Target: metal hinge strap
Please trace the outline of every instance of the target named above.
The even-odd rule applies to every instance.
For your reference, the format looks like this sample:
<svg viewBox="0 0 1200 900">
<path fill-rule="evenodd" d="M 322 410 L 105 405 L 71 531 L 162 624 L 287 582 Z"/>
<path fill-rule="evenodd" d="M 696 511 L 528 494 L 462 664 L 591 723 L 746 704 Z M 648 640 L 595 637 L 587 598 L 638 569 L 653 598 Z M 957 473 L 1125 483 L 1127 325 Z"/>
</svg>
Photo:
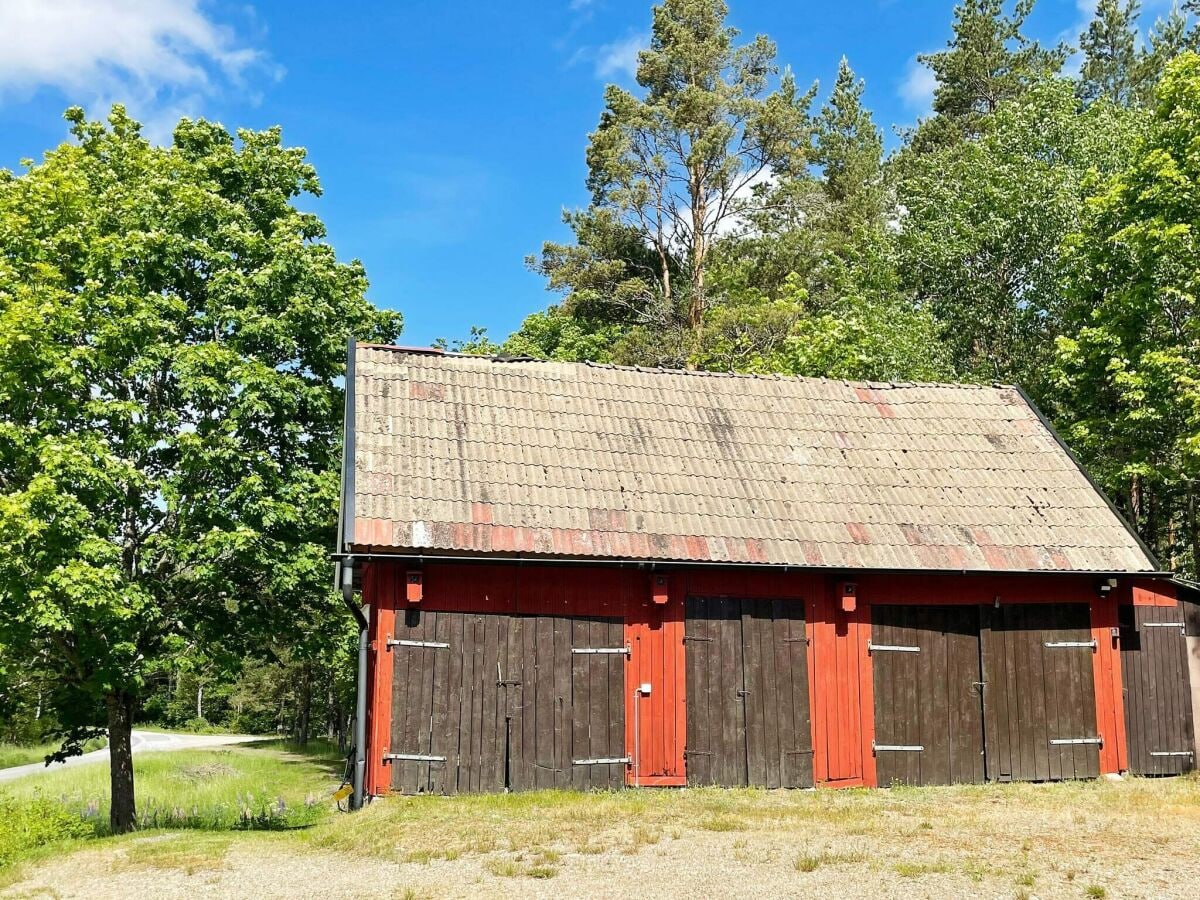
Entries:
<svg viewBox="0 0 1200 900">
<path fill-rule="evenodd" d="M 1053 739 L 1049 740 L 1050 745 L 1058 746 L 1065 745 L 1103 745 L 1103 737 L 1087 737 L 1085 738 Z"/>
<path fill-rule="evenodd" d="M 411 761 L 434 762 L 445 762 L 447 757 L 441 756 L 418 754 L 388 753 L 383 755 L 384 761 Z"/>
<path fill-rule="evenodd" d="M 575 648 L 570 649 L 572 654 L 595 654 L 630 655 L 632 649 L 628 646 L 625 647 Z"/>
<path fill-rule="evenodd" d="M 1194 751 L 1151 751 L 1149 756 L 1156 757 L 1190 757 L 1194 756 Z"/>
<path fill-rule="evenodd" d="M 921 648 L 917 646 L 881 645 L 868 641 L 867 647 L 868 653 L 872 653 L 876 651 L 905 652 L 920 652 Z"/>
<path fill-rule="evenodd" d="M 920 752 L 924 750 L 923 745 L 904 745 L 878 744 L 873 741 L 872 746 L 873 751 L 887 751 L 910 752 Z"/>
<path fill-rule="evenodd" d="M 581 759 L 571 761 L 574 765 L 597 765 L 620 764 L 628 764 L 632 761 L 630 757 L 626 756 L 625 757 L 603 758 Z"/>
<path fill-rule="evenodd" d="M 1185 626 L 1184 623 L 1162 622 L 1156 622 L 1152 623 L 1143 623 L 1141 627 L 1147 627 L 1178 628 L 1181 636 L 1186 636 Z"/>
<path fill-rule="evenodd" d="M 448 649 L 450 645 L 444 642 L 420 641 L 401 639 L 394 639 L 388 638 L 387 643 L 388 647 L 398 646 L 424 648 L 441 649 Z"/>
<path fill-rule="evenodd" d="M 1090 648 L 1094 650 L 1097 648 L 1097 641 L 1095 639 L 1087 641 L 1048 641 L 1043 643 L 1046 648 Z"/>
</svg>

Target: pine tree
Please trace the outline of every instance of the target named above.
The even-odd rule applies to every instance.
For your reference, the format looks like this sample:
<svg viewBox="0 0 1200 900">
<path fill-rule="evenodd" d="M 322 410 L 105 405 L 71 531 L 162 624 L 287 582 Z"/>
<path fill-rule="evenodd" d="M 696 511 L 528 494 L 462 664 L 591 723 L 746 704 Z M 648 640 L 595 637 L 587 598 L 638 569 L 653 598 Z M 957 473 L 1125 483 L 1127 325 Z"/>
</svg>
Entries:
<svg viewBox="0 0 1200 900">
<path fill-rule="evenodd" d="M 954 10 L 954 35 L 945 50 L 919 56 L 918 61 L 930 67 L 938 80 L 933 105 L 935 117 L 922 125 L 914 142 L 928 146 L 942 145 L 961 138 L 974 139 L 982 133 L 987 119 L 1003 101 L 1021 95 L 1031 84 L 1060 71 L 1068 53 L 1064 45 L 1047 49 L 1024 34 L 1021 29 L 1033 6 L 1033 0 L 1018 0 L 1011 16 L 1005 15 L 1004 0 L 962 0 Z"/>
<path fill-rule="evenodd" d="M 1143 54 L 1138 45 L 1138 19 L 1140 11 L 1140 0 L 1099 0 L 1094 17 L 1080 38 L 1080 48 L 1084 55 L 1080 76 L 1079 93 L 1082 98 L 1089 101 L 1106 98 L 1120 105 L 1131 105 L 1137 102 L 1142 93 L 1140 82 L 1144 75 Z"/>
<path fill-rule="evenodd" d="M 1175 3 L 1166 17 L 1157 19 L 1148 36 L 1148 48 L 1143 54 L 1140 62 L 1139 83 L 1139 100 L 1142 105 L 1147 105 L 1152 101 L 1155 88 L 1168 64 L 1183 52 L 1200 50 L 1200 36 L 1195 25 L 1189 22 L 1189 12 L 1195 12 L 1200 5 L 1189 1 L 1181 6 Z"/>
<path fill-rule="evenodd" d="M 829 99 L 817 116 L 814 161 L 823 168 L 823 186 L 828 199 L 839 208 L 840 218 L 852 223 L 874 221 L 881 215 L 883 202 L 882 175 L 883 136 L 861 101 L 865 83 L 856 77 L 844 56 L 840 62 L 838 76 Z"/>
</svg>

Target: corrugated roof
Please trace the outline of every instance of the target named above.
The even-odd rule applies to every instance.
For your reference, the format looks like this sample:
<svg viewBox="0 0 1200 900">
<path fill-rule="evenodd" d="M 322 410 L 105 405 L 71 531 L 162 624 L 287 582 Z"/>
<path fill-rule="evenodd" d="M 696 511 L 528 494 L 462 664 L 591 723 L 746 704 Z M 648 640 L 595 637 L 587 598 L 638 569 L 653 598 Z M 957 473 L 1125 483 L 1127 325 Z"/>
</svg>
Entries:
<svg viewBox="0 0 1200 900">
<path fill-rule="evenodd" d="M 1154 563 L 1015 387 L 930 384 L 875 384 L 792 377 L 727 375 L 535 361 L 506 361 L 360 345 L 355 352 L 353 514 L 350 549 L 476 555 L 523 555 L 749 563 L 864 569 L 1137 572 L 1154 571 Z"/>
</svg>

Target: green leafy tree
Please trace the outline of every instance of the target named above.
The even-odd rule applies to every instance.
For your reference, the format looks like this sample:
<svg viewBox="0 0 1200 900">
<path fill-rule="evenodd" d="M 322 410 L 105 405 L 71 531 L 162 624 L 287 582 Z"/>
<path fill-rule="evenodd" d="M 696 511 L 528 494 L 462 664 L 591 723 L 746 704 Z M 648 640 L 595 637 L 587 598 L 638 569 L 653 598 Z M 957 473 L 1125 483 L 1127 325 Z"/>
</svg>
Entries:
<svg viewBox="0 0 1200 900">
<path fill-rule="evenodd" d="M 679 361 L 687 356 L 682 346 L 700 332 L 710 299 L 706 277 L 714 242 L 737 223 L 752 201 L 753 189 L 773 174 L 800 170 L 809 160 L 809 107 L 813 93 L 801 94 L 789 72 L 771 89 L 771 79 L 777 73 L 774 44 L 761 34 L 746 45 L 735 46 L 736 30 L 725 25 L 727 9 L 721 0 L 667 0 L 654 8 L 650 46 L 640 54 L 637 76 L 643 97 L 610 84 L 599 126 L 589 137 L 587 160 L 592 201 L 587 210 L 567 214 L 566 221 L 575 233 L 574 245 L 547 244 L 532 265 L 549 278 L 549 288 L 567 293 L 564 306 L 569 312 L 651 330 L 657 356 Z M 661 345 L 672 338 L 673 350 Z"/>
<path fill-rule="evenodd" d="M 904 152 L 894 165 L 895 186 L 899 207 L 897 244 L 900 287 L 937 318 L 957 371 L 966 378 L 1020 382 L 1040 398 L 1045 397 L 1055 338 L 1072 324 L 1062 302 L 1063 257 L 1060 248 L 1065 237 L 1080 227 L 1084 202 L 1097 178 L 1117 172 L 1126 163 L 1144 115 L 1103 101 L 1081 108 L 1072 81 L 1046 81 L 995 110 L 987 132 L 976 141 L 960 142 L 931 152 Z"/>
<path fill-rule="evenodd" d="M 1141 81 L 1146 72 L 1138 42 L 1139 0 L 1099 0 L 1094 16 L 1079 40 L 1083 58 L 1080 74 L 1079 93 L 1086 101 L 1104 97 L 1117 104 L 1128 105 L 1138 101 L 1143 92 Z"/>
<path fill-rule="evenodd" d="M 79 108 L 67 112 L 73 138 L 18 174 L 0 174 L 0 642 L 7 657 L 48 652 L 59 674 L 55 709 L 74 739 L 104 724 L 111 740 L 112 829 L 125 832 L 136 825 L 130 727 L 148 680 L 172 655 L 221 642 L 230 653 L 259 643 L 265 634 L 304 636 L 333 613 L 327 556 L 335 519 L 346 335 L 387 341 L 399 333 L 400 315 L 371 307 L 361 264 L 338 262 L 318 218 L 297 208 L 296 199 L 321 190 L 303 149 L 284 147 L 279 130 L 228 132 L 218 124 L 183 119 L 169 147 L 153 147 L 119 105 L 104 123 L 87 121 Z"/>
<path fill-rule="evenodd" d="M 1066 46 L 1044 47 L 1024 34 L 1023 26 L 1034 5 L 1034 0 L 1017 0 L 1011 15 L 1005 14 L 1005 0 L 962 0 L 954 9 L 953 35 L 945 50 L 919 56 L 918 61 L 933 70 L 937 83 L 933 104 L 935 115 L 920 126 L 914 141 L 919 146 L 939 146 L 965 138 L 974 139 L 983 133 L 989 116 L 1003 103 L 1018 97 L 1032 86 L 1060 71 L 1067 55 Z"/>
<path fill-rule="evenodd" d="M 1078 328 L 1058 341 L 1058 373 L 1062 398 L 1057 411 L 1068 437 L 1165 560 L 1195 572 L 1200 559 L 1196 499 L 1200 475 L 1200 319 L 1197 314 L 1200 291 L 1200 250 L 1195 227 L 1200 218 L 1200 155 L 1196 150 L 1200 129 L 1200 56 L 1187 52 L 1169 64 L 1159 86 L 1153 122 L 1129 166 L 1106 183 L 1088 204 L 1088 215 L 1070 245 L 1069 296 Z"/>
</svg>

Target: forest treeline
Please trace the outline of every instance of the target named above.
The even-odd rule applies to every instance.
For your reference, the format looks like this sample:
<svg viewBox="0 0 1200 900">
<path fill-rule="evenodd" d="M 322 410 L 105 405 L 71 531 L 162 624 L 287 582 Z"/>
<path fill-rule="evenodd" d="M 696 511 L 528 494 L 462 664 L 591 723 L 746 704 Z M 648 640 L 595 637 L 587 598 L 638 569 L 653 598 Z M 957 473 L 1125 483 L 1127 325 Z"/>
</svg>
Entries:
<svg viewBox="0 0 1200 900">
<path fill-rule="evenodd" d="M 1076 45 L 1043 45 L 1024 32 L 1034 1 L 964 0 L 953 8 L 953 36 L 944 49 L 919 58 L 937 78 L 931 111 L 885 155 L 883 132 L 863 103 L 864 84 L 844 57 L 827 92 L 799 86 L 765 35 L 741 41 L 720 0 L 668 0 L 654 9 L 651 44 L 639 57 L 636 92 L 610 85 L 587 149 L 589 205 L 563 215 L 574 240 L 548 243 L 527 261 L 562 298 L 498 345 L 479 329 L 455 347 L 471 352 L 641 365 L 878 380 L 959 380 L 1021 384 L 1046 413 L 1169 569 L 1195 572 L 1200 433 L 1195 300 L 1200 267 L 1193 229 L 1200 226 L 1200 44 L 1195 1 L 1177 5 L 1152 22 L 1143 21 L 1138 0 L 1102 0 Z"/>
<path fill-rule="evenodd" d="M 1144 23 L 1136 0 L 1102 0 L 1076 46 L 1039 44 L 1024 32 L 1033 0 L 961 0 L 947 47 L 921 58 L 937 78 L 932 111 L 885 154 L 884 133 L 863 103 L 864 85 L 844 58 L 828 90 L 798 84 L 766 36 L 740 37 L 720 0 L 665 0 L 652 10 L 652 43 L 640 56 L 635 91 L 609 85 L 587 148 L 589 205 L 564 214 L 572 240 L 548 243 L 528 261 L 560 299 L 498 345 L 479 329 L 454 346 L 471 353 L 876 380 L 964 380 L 1024 385 L 1169 569 L 1195 574 L 1200 453 L 1200 363 L 1195 302 L 1200 266 L 1200 40 L 1194 0 Z M 370 304 L 362 265 L 338 261 L 320 220 L 302 207 L 322 186 L 303 149 L 283 145 L 280 129 L 231 132 L 215 122 L 181 120 L 168 146 L 153 145 L 119 105 L 102 123 L 69 109 L 70 139 L 16 173 L 0 170 L 0 741 L 35 743 L 56 735 L 69 755 L 102 730 L 110 736 L 114 832 L 137 823 L 129 731 L 135 722 L 345 737 L 352 708 L 356 629 L 332 588 L 346 339 L 395 342 L 402 316 Z"/>
</svg>

